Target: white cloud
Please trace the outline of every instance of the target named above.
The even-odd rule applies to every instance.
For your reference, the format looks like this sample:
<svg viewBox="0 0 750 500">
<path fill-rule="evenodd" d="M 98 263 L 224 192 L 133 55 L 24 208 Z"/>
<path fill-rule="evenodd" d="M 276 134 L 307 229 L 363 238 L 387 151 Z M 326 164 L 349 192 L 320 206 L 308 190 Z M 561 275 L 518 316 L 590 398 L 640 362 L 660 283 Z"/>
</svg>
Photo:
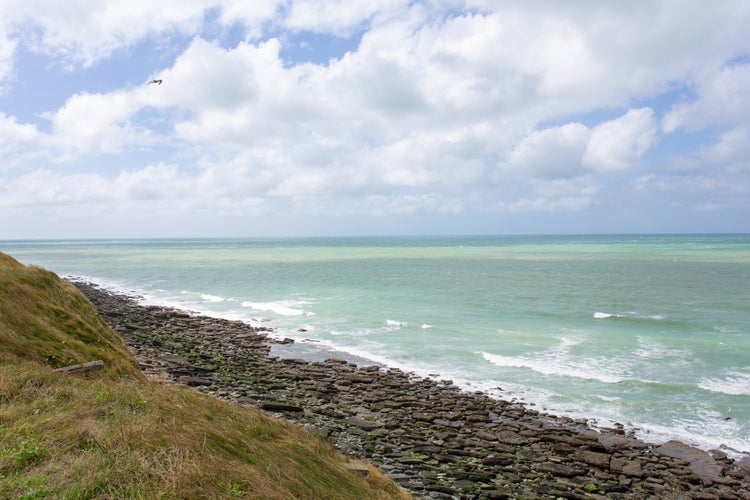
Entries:
<svg viewBox="0 0 750 500">
<path fill-rule="evenodd" d="M 1 17 L 0 18 L 0 93 L 2 92 L 5 86 L 5 80 L 9 79 L 12 72 L 14 59 L 14 54 L 17 42 L 13 40 L 9 39 Z"/>
<path fill-rule="evenodd" d="M 5 115 L 4 113 L 0 112 L 0 147 L 12 145 L 16 143 L 23 143 L 32 141 L 38 136 L 38 132 L 35 126 L 30 124 L 20 124 L 15 117 Z"/>
<path fill-rule="evenodd" d="M 123 199 L 138 202 L 143 202 L 151 200 L 169 200 L 182 198 L 184 194 L 184 187 L 176 166 L 161 163 L 157 165 L 150 165 L 139 171 L 124 171 L 111 183 L 115 188 L 115 194 Z"/>
<path fill-rule="evenodd" d="M 172 32 L 190 33 L 196 31 L 201 24 L 206 4 L 200 0 L 163 0 L 156 6 L 151 2 L 141 0 L 125 2 L 97 0 L 72 0 L 65 2 L 45 0 L 5 0 L 0 6 L 0 17 L 4 18 L 12 31 L 22 38 L 31 49 L 62 58 L 64 62 L 89 66 L 119 50 L 147 37 Z"/>
<path fill-rule="evenodd" d="M 0 110 L 0 157 L 2 160 L 0 163 L 0 172 L 12 169 L 20 165 L 24 165 L 26 160 L 34 156 L 34 151 L 35 142 L 40 138 L 40 133 L 34 125 L 30 124 L 19 123 L 15 117 L 6 115 Z"/>
<path fill-rule="evenodd" d="M 295 96 L 295 77 L 292 71 L 284 69 L 278 55 L 279 43 L 274 39 L 259 45 L 242 43 L 233 49 L 225 49 L 201 39 L 196 39 L 176 61 L 172 68 L 165 70 L 162 75 L 168 88 L 165 99 L 156 105 L 164 107 L 175 106 L 190 111 L 185 120 L 180 120 L 175 126 L 176 133 L 187 140 L 201 143 L 251 145 L 262 137 L 266 138 L 280 131 L 275 127 L 291 122 L 289 114 L 301 113 L 293 109 L 294 103 L 299 102 L 304 105 L 304 101 Z"/>
<path fill-rule="evenodd" d="M 651 108 L 642 108 L 640 109 L 631 109 L 622 117 L 600 124 L 593 128 L 582 160 L 584 165 L 589 167 L 595 171 L 606 173 L 627 170 L 637 166 L 642 155 L 656 143 L 658 130 Z"/>
<path fill-rule="evenodd" d="M 206 9 L 216 7 L 220 8 L 219 20 L 223 26 L 227 27 L 239 22 L 245 27 L 246 39 L 257 39 L 263 36 L 264 29 L 264 25 L 268 24 L 279 16 L 289 2 L 288 0 L 253 0 L 252 6 L 249 6 L 246 0 L 221 0 L 210 3 L 204 0 L 203 5 Z"/>
<path fill-rule="evenodd" d="M 657 126 L 651 108 L 630 109 L 626 114 L 616 119 L 602 123 L 590 129 L 582 124 L 574 122 L 558 127 L 552 127 L 533 132 L 521 139 L 509 154 L 507 163 L 504 167 L 506 173 L 513 173 L 535 179 L 556 179 L 580 176 L 591 172 L 608 173 L 627 170 L 637 166 L 643 154 L 655 144 L 657 137 Z"/>
<path fill-rule="evenodd" d="M 717 71 L 712 70 L 705 72 L 699 77 L 696 90 L 697 98 L 690 102 L 680 103 L 674 106 L 664 118 L 662 126 L 667 133 L 682 128 L 689 130 L 698 130 L 707 128 L 713 125 L 730 126 L 747 123 L 748 116 L 750 116 L 750 63 L 726 66 Z"/>
<path fill-rule="evenodd" d="M 576 176 L 582 174 L 584 170 L 581 165 L 581 160 L 591 133 L 589 129 L 580 123 L 570 123 L 560 127 L 549 128 L 531 133 L 520 141 L 509 155 L 509 163 L 511 168 L 520 169 L 526 174 L 532 177 L 553 178 Z"/>
<path fill-rule="evenodd" d="M 701 146 L 697 154 L 702 163 L 713 165 L 722 165 L 730 170 L 739 171 L 744 170 L 750 172 L 750 125 L 745 125 L 730 130 L 721 134 L 717 142 L 709 145 Z"/>
<path fill-rule="evenodd" d="M 578 212 L 591 206 L 594 196 L 599 192 L 595 182 L 591 177 L 585 176 L 572 179 L 536 180 L 531 182 L 532 191 L 528 194 L 510 202 L 501 203 L 497 206 L 500 210 L 514 212 L 544 212 L 567 211 Z"/>
<path fill-rule="evenodd" d="M 683 175 L 693 175 L 709 164 L 742 171 L 749 155 L 746 117 L 750 115 L 750 64 L 726 62 L 747 56 L 746 32 L 750 11 L 748 2 L 728 0 L 712 6 L 674 0 L 594 3 L 482 1 L 446 2 L 265 0 L 249 8 L 242 0 L 136 2 L 7 0 L 0 4 L 0 12 L 7 34 L 0 29 L 0 86 L 9 73 L 17 47 L 52 55 L 76 71 L 110 57 L 138 57 L 139 44 L 182 43 L 173 62 L 147 69 L 164 84 L 131 88 L 128 83 L 113 91 L 77 91 L 42 116 L 52 124 L 49 133 L 34 117 L 0 114 L 0 154 L 19 165 L 33 154 L 47 162 L 25 164 L 26 180 L 46 196 L 23 190 L 31 201 L 69 204 L 100 199 L 100 192 L 116 193 L 104 202 L 111 207 L 158 207 L 220 213 L 300 212 L 385 214 L 501 210 L 508 211 L 581 210 L 592 205 L 610 178 L 632 176 L 630 170 L 648 168 L 641 159 L 660 140 L 654 101 L 671 96 L 667 91 L 692 84 L 696 100 L 675 105 L 662 121 L 663 132 L 719 126 L 726 129 L 714 144 L 697 146 Z M 359 46 L 320 65 L 290 60 L 288 42 L 315 44 L 318 38 L 304 36 L 306 31 L 343 36 L 362 35 Z M 120 174 L 87 174 L 111 159 L 125 168 Z M 623 115 L 602 123 L 595 118 L 601 110 Z M 91 182 L 91 198 L 83 196 L 81 182 Z M 57 186 L 42 190 L 41 178 Z M 135 153 L 150 152 L 146 161 Z"/>
<path fill-rule="evenodd" d="M 641 194 L 665 200 L 672 205 L 697 210 L 701 210 L 709 208 L 720 210 L 731 208 L 739 210 L 741 214 L 746 214 L 750 201 L 750 185 L 747 181 L 747 170 L 741 171 L 716 172 L 708 171 L 701 172 L 697 175 L 659 175 L 651 174 L 634 179 L 630 184 Z M 739 222 L 745 223 L 744 216 Z"/>
<path fill-rule="evenodd" d="M 143 0 L 132 0 L 125 3 L 115 0 L 72 0 L 63 3 L 52 0 L 4 0 L 0 5 L 0 19 L 5 19 L 13 33 L 22 38 L 32 50 L 53 55 L 72 65 L 90 66 L 120 50 L 148 38 L 168 37 L 173 34 L 190 35 L 202 32 L 207 18 L 212 16 L 224 31 L 239 23 L 243 26 L 248 40 L 262 38 L 266 28 L 275 29 L 280 26 L 293 30 L 306 30 L 345 36 L 381 12 L 390 17 L 403 10 L 404 3 L 399 0 L 359 1 L 319 1 L 259 0 L 250 5 L 242 0 L 162 0 L 157 4 Z"/>
<path fill-rule="evenodd" d="M 126 145 L 153 143 L 152 133 L 148 130 L 139 127 L 132 122 L 132 118 L 139 108 L 132 92 L 115 92 L 107 94 L 77 94 L 68 99 L 62 108 L 54 113 L 48 113 L 43 116 L 52 122 L 52 134 L 49 142 L 66 155 L 74 155 L 92 152 L 114 153 L 121 152 Z"/>
<path fill-rule="evenodd" d="M 349 36 L 352 30 L 362 27 L 361 25 L 379 13 L 385 13 L 402 10 L 406 3 L 401 0 L 299 0 L 289 3 L 288 11 L 283 23 L 288 28 L 295 30 L 307 30 L 316 32 L 329 33 L 341 36 Z"/>
<path fill-rule="evenodd" d="M 153 214 L 154 207 L 169 210 L 169 205 L 163 205 L 166 200 L 179 205 L 186 195 L 189 205 L 201 199 L 197 184 L 184 175 L 173 165 L 157 164 L 135 171 L 125 171 L 112 179 L 98 173 L 64 173 L 47 169 L 35 170 L 0 185 L 0 207 L 28 209 L 32 212 L 45 212 L 51 207 L 58 209 L 62 215 L 69 215 L 84 210 L 92 214 L 110 212 L 122 212 L 140 214 Z"/>
<path fill-rule="evenodd" d="M 74 212 L 100 206 L 111 199 L 104 179 L 97 174 L 91 173 L 65 175 L 46 169 L 38 169 L 0 184 L 0 206 L 10 212 L 14 210 L 19 210 L 25 213 L 46 213 L 50 208 L 62 212 Z"/>
</svg>

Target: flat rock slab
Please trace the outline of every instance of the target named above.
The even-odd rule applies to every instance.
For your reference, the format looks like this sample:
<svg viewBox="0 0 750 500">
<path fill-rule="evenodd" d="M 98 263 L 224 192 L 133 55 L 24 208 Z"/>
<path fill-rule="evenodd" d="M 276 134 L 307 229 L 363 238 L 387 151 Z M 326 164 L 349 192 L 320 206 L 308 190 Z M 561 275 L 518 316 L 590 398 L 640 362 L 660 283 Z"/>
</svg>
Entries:
<svg viewBox="0 0 750 500">
<path fill-rule="evenodd" d="M 367 420 L 360 417 L 352 417 L 345 420 L 346 423 L 352 426 L 355 426 L 366 430 L 375 429 L 381 427 L 383 425 L 375 421 Z"/>
<path fill-rule="evenodd" d="M 579 452 L 580 459 L 590 465 L 601 468 L 606 470 L 610 467 L 610 463 L 611 455 L 604 453 L 595 452 L 593 451 L 584 450 Z"/>
<path fill-rule="evenodd" d="M 291 412 L 302 412 L 303 408 L 297 405 L 285 403 L 273 402 L 266 402 L 261 405 L 261 409 L 268 411 Z"/>
<path fill-rule="evenodd" d="M 657 452 L 663 455 L 683 460 L 689 463 L 690 470 L 705 484 L 712 484 L 721 480 L 723 469 L 707 452 L 674 440 L 667 442 L 656 448 Z"/>
<path fill-rule="evenodd" d="M 78 284 L 110 324 L 125 340 L 146 372 L 189 384 L 206 393 L 238 404 L 260 407 L 302 425 L 325 438 L 349 458 L 370 460 L 403 486 L 425 500 L 449 499 L 482 500 L 493 498 L 604 498 L 639 500 L 644 498 L 750 500 L 750 467 L 715 451 L 714 457 L 682 443 L 670 442 L 658 447 L 625 434 L 621 428 L 593 430 L 583 421 L 545 415 L 517 402 L 496 400 L 480 392 L 466 393 L 447 382 L 424 379 L 404 371 L 373 366 L 361 367 L 345 360 L 332 359 L 311 363 L 297 357 L 282 360 L 271 353 L 271 341 L 260 332 L 266 328 L 219 319 L 185 314 L 172 309 L 138 305 L 134 299 Z M 139 325 L 134 331 L 126 326 Z"/>
<path fill-rule="evenodd" d="M 200 386 L 209 386 L 213 384 L 214 380 L 205 377 L 191 376 L 180 376 L 177 380 L 181 383 L 186 385 L 195 387 Z"/>
<path fill-rule="evenodd" d="M 584 475 L 585 471 L 579 468 L 551 462 L 545 462 L 536 466 L 536 471 L 549 473 L 555 476 L 562 477 L 571 477 Z"/>
</svg>

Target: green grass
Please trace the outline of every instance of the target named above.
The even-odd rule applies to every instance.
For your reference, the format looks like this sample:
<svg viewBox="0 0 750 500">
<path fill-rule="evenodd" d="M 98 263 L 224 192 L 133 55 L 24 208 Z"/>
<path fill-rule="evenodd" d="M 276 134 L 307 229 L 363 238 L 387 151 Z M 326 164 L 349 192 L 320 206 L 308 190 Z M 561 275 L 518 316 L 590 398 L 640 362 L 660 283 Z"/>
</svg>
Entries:
<svg viewBox="0 0 750 500">
<path fill-rule="evenodd" d="M 107 378 L 127 377 L 133 379 L 142 379 L 138 366 L 121 340 L 98 315 L 88 300 L 69 283 L 62 280 L 55 274 L 40 268 L 24 266 L 5 254 L 0 254 L 0 361 L 8 362 L 16 359 L 36 361 L 54 368 L 100 359 L 105 362 Z"/>
<path fill-rule="evenodd" d="M 406 493 L 372 467 L 366 479 L 348 470 L 348 459 L 336 453 L 328 443 L 294 425 L 259 412 L 238 407 L 187 388 L 170 387 L 144 379 L 121 339 L 100 319 L 91 305 L 76 289 L 48 271 L 23 265 L 0 253 L 0 461 L 0 498 L 279 498 L 333 498 L 342 499 L 387 498 L 410 498 Z M 53 372 L 52 368 L 97 359 L 105 360 L 105 370 L 82 375 L 64 375 Z"/>
</svg>

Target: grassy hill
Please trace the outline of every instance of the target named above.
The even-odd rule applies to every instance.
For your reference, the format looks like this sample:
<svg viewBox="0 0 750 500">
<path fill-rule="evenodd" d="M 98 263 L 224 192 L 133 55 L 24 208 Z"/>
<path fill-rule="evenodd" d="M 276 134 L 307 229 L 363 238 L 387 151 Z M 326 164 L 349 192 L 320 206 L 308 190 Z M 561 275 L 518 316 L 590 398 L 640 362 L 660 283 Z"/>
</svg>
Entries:
<svg viewBox="0 0 750 500">
<path fill-rule="evenodd" d="M 89 302 L 72 286 L 47 270 L 25 266 L 0 252 L 0 498 L 319 498 L 324 499 L 411 498 L 372 467 L 366 479 L 352 471 L 348 460 L 321 439 L 293 425 L 258 412 L 234 406 L 186 388 L 168 387 L 145 379 L 122 340 L 103 322 Z M 53 372 L 53 368 L 94 360 L 104 360 L 104 369 L 82 375 L 69 375 Z"/>
</svg>

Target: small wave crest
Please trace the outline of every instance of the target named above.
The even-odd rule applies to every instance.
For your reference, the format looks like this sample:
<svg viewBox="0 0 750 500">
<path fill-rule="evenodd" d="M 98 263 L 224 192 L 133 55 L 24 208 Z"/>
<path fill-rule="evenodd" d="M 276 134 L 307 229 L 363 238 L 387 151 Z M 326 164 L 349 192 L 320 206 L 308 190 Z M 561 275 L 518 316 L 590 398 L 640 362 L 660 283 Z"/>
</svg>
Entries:
<svg viewBox="0 0 750 500">
<path fill-rule="evenodd" d="M 282 316 L 294 316 L 311 315 L 314 313 L 307 312 L 298 307 L 303 304 L 296 301 L 268 302 L 258 302 L 244 301 L 241 305 L 245 307 L 260 311 L 272 312 L 273 313 Z"/>
<path fill-rule="evenodd" d="M 596 319 L 626 319 L 649 320 L 662 320 L 667 319 L 662 315 L 639 315 L 635 312 L 619 313 L 610 313 L 597 311 L 592 315 Z"/>
<path fill-rule="evenodd" d="M 609 372 L 599 363 L 590 362 L 573 364 L 554 356 L 543 355 L 535 357 L 529 356 L 510 356 L 498 355 L 484 352 L 479 353 L 487 361 L 497 366 L 528 369 L 546 376 L 560 376 L 598 381 L 609 384 L 615 384 L 628 379 L 616 373 Z"/>
<path fill-rule="evenodd" d="M 224 302 L 226 299 L 222 297 L 214 295 L 208 294 L 200 294 L 201 299 L 202 299 L 208 302 L 215 303 Z"/>
<path fill-rule="evenodd" d="M 126 295 L 136 299 L 140 302 L 145 302 L 146 298 L 146 292 L 142 289 L 137 289 L 119 281 L 109 280 L 94 276 L 74 274 L 63 274 L 62 277 L 67 280 L 75 282 L 89 283 L 101 288 L 106 291 L 112 293 Z"/>
<path fill-rule="evenodd" d="M 740 371 L 732 370 L 724 372 L 723 376 L 710 378 L 704 378 L 699 381 L 698 387 L 711 392 L 722 393 L 730 395 L 750 395 L 750 370 Z"/>
<path fill-rule="evenodd" d="M 386 322 L 386 326 L 391 327 L 400 328 L 404 328 L 411 327 L 410 323 L 407 322 L 388 319 Z M 429 324 L 424 323 L 418 327 L 424 330 L 433 328 L 433 326 Z"/>
<path fill-rule="evenodd" d="M 620 315 L 611 313 L 599 312 L 595 312 L 593 316 L 596 319 L 603 319 L 616 318 L 620 318 L 624 316 Z"/>
<path fill-rule="evenodd" d="M 692 356 L 693 352 L 688 349 L 683 349 L 673 348 L 654 340 L 643 337 L 638 337 L 639 348 L 633 353 L 642 358 L 651 360 L 654 359 L 686 359 Z"/>
</svg>

